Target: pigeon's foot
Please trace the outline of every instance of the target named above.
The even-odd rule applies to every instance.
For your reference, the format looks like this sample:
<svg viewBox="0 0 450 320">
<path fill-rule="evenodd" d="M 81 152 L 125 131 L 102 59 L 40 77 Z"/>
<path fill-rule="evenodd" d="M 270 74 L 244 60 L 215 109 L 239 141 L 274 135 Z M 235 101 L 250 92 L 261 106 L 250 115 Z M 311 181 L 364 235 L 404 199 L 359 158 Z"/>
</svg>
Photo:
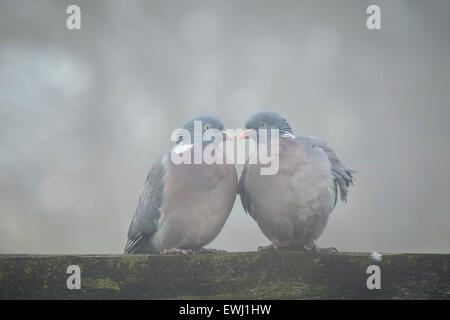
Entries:
<svg viewBox="0 0 450 320">
<path fill-rule="evenodd" d="M 165 249 L 161 250 L 160 254 L 190 254 L 195 253 L 193 249 L 183 249 L 175 248 L 171 248 L 169 249 Z"/>
<path fill-rule="evenodd" d="M 224 253 L 227 251 L 218 249 L 210 248 L 198 248 L 200 249 L 196 249 L 195 248 L 194 253 Z"/>
<path fill-rule="evenodd" d="M 273 250 L 277 252 L 281 251 L 280 250 L 279 246 L 273 243 L 272 244 L 265 246 L 259 246 L 257 251 L 260 252 L 260 251 Z"/>
<path fill-rule="evenodd" d="M 335 247 L 321 248 L 313 241 L 312 240 L 311 244 L 307 245 L 304 246 L 304 249 L 309 251 L 313 251 L 318 255 L 321 253 L 337 253 L 338 251 Z"/>
</svg>

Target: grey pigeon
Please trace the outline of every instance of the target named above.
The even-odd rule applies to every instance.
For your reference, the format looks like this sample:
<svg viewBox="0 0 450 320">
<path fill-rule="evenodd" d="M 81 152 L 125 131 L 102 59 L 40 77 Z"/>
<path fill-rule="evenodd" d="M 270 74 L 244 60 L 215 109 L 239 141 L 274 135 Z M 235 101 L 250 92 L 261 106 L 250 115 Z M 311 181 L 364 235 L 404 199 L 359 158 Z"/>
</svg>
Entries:
<svg viewBox="0 0 450 320">
<path fill-rule="evenodd" d="M 329 145 L 324 141 L 315 137 L 295 135 L 286 119 L 276 113 L 264 111 L 255 114 L 246 122 L 245 127 L 259 133 L 261 129 L 279 129 L 279 171 L 273 175 L 260 175 L 260 163 L 245 165 L 239 181 L 239 193 L 244 209 L 258 224 L 262 232 L 273 244 L 258 248 L 259 250 L 270 249 L 277 250 L 281 247 L 288 247 L 327 252 L 338 251 L 334 248 L 319 248 L 315 242 L 323 232 L 329 217 L 336 204 L 339 194 L 342 201 L 346 202 L 349 187 L 353 182 L 353 175 L 356 171 L 347 168 L 343 165 Z M 246 130 L 239 138 L 248 137 L 250 130 Z M 269 135 L 266 145 L 269 149 L 272 142 Z"/>
<path fill-rule="evenodd" d="M 167 253 L 188 253 L 208 250 L 203 247 L 212 241 L 222 229 L 232 209 L 237 193 L 238 179 L 235 167 L 231 164 L 175 164 L 172 160 L 169 152 L 158 159 L 149 172 L 142 192 L 139 199 L 137 209 L 129 228 L 125 254 L 158 252 Z M 186 137 L 180 136 L 175 147 L 188 148 L 193 145 L 194 133 L 194 121 L 201 121 L 202 134 L 208 129 L 218 129 L 224 136 L 223 125 L 219 119 L 211 116 L 202 116 L 189 121 L 183 128 L 190 132 L 192 141 L 186 141 Z M 201 142 L 203 149 L 216 140 L 208 142 Z"/>
</svg>

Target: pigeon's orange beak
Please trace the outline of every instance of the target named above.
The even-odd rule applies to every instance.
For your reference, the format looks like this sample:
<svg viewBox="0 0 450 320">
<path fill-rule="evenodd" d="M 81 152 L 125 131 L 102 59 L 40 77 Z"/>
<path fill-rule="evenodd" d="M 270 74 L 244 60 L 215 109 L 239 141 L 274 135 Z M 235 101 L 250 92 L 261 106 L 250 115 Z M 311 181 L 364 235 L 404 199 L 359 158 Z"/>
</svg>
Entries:
<svg viewBox="0 0 450 320">
<path fill-rule="evenodd" d="M 233 141 L 234 140 L 234 136 L 233 136 L 229 134 L 225 131 L 222 132 L 223 137 L 225 140 L 229 140 Z"/>
<path fill-rule="evenodd" d="M 238 136 L 237 141 L 240 141 L 241 140 L 249 137 L 250 130 L 245 130 Z"/>
</svg>

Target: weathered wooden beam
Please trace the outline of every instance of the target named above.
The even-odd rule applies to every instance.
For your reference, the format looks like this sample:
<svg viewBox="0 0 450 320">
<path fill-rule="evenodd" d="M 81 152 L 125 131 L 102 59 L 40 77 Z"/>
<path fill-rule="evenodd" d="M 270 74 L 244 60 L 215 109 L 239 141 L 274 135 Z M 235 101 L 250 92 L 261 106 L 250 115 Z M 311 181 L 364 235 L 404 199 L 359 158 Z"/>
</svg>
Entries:
<svg viewBox="0 0 450 320">
<path fill-rule="evenodd" d="M 427 299 L 431 298 L 450 299 L 450 255 L 442 254 L 384 254 L 381 262 L 373 261 L 368 254 L 358 253 L 342 253 L 317 256 L 309 252 L 283 251 L 281 253 L 267 252 L 213 253 L 186 255 L 137 255 L 133 256 L 115 255 L 0 255 L 0 299 L 210 299 Z M 69 265 L 78 265 L 81 271 L 81 289 L 67 289 L 66 281 L 69 276 L 66 272 Z M 369 290 L 366 283 L 369 276 L 366 269 L 371 265 L 379 265 L 381 273 L 381 289 Z"/>
</svg>

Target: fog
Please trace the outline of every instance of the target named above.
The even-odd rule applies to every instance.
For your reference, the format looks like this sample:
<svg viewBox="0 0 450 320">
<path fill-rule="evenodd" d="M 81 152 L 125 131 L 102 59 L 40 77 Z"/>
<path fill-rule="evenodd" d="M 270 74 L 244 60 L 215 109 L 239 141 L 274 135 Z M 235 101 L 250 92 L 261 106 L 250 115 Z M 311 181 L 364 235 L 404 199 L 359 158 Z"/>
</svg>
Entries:
<svg viewBox="0 0 450 320">
<path fill-rule="evenodd" d="M 347 204 L 338 203 L 318 244 L 325 247 L 334 246 L 343 251 L 414 252 L 450 252 L 450 216 L 448 207 L 450 184 L 449 102 L 450 98 L 450 1 L 440 1 L 151 1 L 36 1 L 2 0 L 0 4 L 0 253 L 119 253 L 123 251 L 128 227 L 147 173 L 153 162 L 174 144 L 169 140 L 172 131 L 197 115 L 210 114 L 219 117 L 227 128 L 240 128 L 253 113 L 263 109 L 277 112 L 285 116 L 296 133 L 318 136 L 328 141 L 345 165 L 358 171 L 356 185 L 351 188 Z M 218 237 L 208 246 L 231 251 L 250 251 L 269 243 L 250 216 L 245 214 L 237 197 L 232 213 Z M 81 30 L 67 30 L 66 6 L 77 3 L 81 8 Z M 373 2 L 381 6 L 381 30 L 368 30 L 366 8 Z"/>
</svg>

